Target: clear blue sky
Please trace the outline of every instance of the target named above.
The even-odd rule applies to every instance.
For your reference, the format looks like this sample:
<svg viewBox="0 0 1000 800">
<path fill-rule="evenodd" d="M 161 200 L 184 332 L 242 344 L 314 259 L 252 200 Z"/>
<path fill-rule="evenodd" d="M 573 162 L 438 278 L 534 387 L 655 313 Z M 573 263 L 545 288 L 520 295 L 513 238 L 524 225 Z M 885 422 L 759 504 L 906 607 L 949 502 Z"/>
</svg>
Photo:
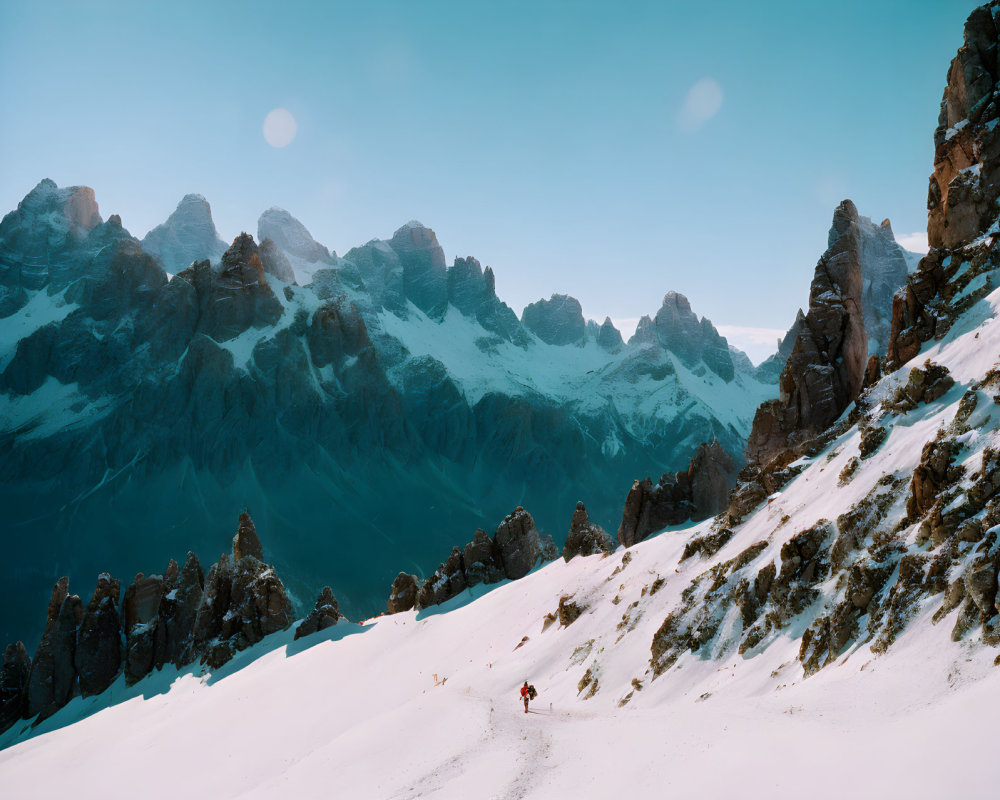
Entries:
<svg viewBox="0 0 1000 800">
<path fill-rule="evenodd" d="M 340 253 L 416 218 L 435 229 L 448 257 L 473 255 L 496 269 L 498 294 L 519 312 L 526 303 L 560 291 L 579 297 L 588 316 L 624 320 L 655 311 L 667 289 L 684 292 L 696 311 L 720 325 L 784 329 L 802 304 L 837 201 L 847 196 L 876 221 L 890 216 L 897 235 L 925 230 L 927 181 L 933 158 L 932 136 L 948 64 L 961 43 L 963 20 L 976 3 L 963 0 L 730 1 L 592 2 L 263 2 L 0 2 L 0 210 L 9 210 L 42 178 L 94 187 L 103 214 L 118 213 L 138 237 L 166 218 L 184 193 L 206 195 L 223 239 L 255 227 L 260 211 L 278 204 L 303 221 L 317 239 Z M 297 119 L 297 137 L 285 148 L 272 148 L 261 134 L 264 117 L 281 106 Z M 694 85 L 700 86 L 701 107 L 685 105 Z"/>
</svg>

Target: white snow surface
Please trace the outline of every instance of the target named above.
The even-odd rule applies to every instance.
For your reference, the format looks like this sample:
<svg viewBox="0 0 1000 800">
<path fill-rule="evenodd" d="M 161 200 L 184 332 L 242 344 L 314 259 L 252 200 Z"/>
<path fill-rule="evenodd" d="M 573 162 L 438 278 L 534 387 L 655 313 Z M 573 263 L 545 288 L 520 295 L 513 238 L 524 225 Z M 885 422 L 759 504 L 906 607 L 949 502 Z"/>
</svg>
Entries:
<svg viewBox="0 0 1000 800">
<path fill-rule="evenodd" d="M 0 371 L 4 370 L 15 354 L 18 343 L 49 323 L 60 322 L 79 306 L 65 300 L 65 290 L 53 295 L 42 289 L 30 293 L 28 301 L 23 307 L 13 314 L 0 319 Z"/>
</svg>

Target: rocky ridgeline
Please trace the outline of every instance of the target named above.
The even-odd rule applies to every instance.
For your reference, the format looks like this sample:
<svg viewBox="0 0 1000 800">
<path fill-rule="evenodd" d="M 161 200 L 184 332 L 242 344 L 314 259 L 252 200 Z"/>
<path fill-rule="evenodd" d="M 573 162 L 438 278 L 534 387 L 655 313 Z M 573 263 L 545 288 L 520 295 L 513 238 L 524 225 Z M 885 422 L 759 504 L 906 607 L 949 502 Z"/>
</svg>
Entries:
<svg viewBox="0 0 1000 800">
<path fill-rule="evenodd" d="M 973 11 L 965 24 L 964 43 L 950 65 L 934 139 L 935 150 L 934 171 L 929 180 L 928 207 L 928 254 L 894 300 L 891 337 L 888 354 L 889 365 L 899 366 L 917 354 L 923 342 L 944 336 L 957 316 L 992 289 L 991 281 L 983 275 L 994 267 L 993 247 L 1000 235 L 997 220 L 997 201 L 1000 196 L 1000 95 L 997 88 L 1000 77 L 1000 55 L 997 43 L 1000 11 L 993 1 Z"/>
<path fill-rule="evenodd" d="M 953 617 L 952 639 L 959 642 L 976 628 L 986 646 L 1000 646 L 1000 455 L 990 446 L 963 468 L 958 458 L 977 439 L 969 434 L 988 423 L 1000 398 L 1000 370 L 995 368 L 965 389 L 952 420 L 924 445 L 912 475 L 884 474 L 864 497 L 833 520 L 824 519 L 784 541 L 775 557 L 769 537 L 697 575 L 682 594 L 682 603 L 667 616 L 651 643 L 651 668 L 657 676 L 668 670 L 686 650 L 717 656 L 732 646 L 734 631 L 721 632 L 730 611 L 738 610 L 741 625 L 735 650 L 748 655 L 812 617 L 800 640 L 799 660 L 807 675 L 835 662 L 849 645 L 867 644 L 875 654 L 889 649 L 920 606 L 936 602 L 934 624 Z M 800 456 L 813 457 L 856 427 L 860 455 L 849 460 L 838 478 L 842 487 L 854 480 L 862 460 L 874 457 L 894 426 L 926 405 L 941 402 L 956 384 L 944 366 L 930 362 L 911 368 L 907 380 L 891 392 L 877 392 L 880 364 L 863 358 L 864 326 L 860 308 L 854 207 L 844 203 L 835 216 L 830 248 L 818 264 L 809 306 L 780 379 L 781 397 L 759 410 L 748 446 L 749 463 L 726 511 L 707 534 L 688 543 L 683 558 L 711 557 L 735 536 L 733 529 L 801 470 Z M 996 132 L 1000 103 L 996 88 L 1000 70 L 1000 2 L 991 2 L 969 15 L 964 44 L 950 67 L 935 143 L 936 155 L 928 202 L 930 251 L 895 300 L 886 367 L 892 370 L 915 356 L 925 340 L 942 337 L 957 318 L 993 288 L 991 272 L 1000 268 L 997 254 L 1000 138 Z M 833 424 L 854 401 L 852 412 Z"/>
<path fill-rule="evenodd" d="M 477 529 L 472 540 L 462 548 L 454 547 L 448 559 L 424 582 L 413 574 L 399 573 L 393 583 L 387 605 L 387 612 L 393 614 L 415 608 L 419 610 L 443 603 L 475 585 L 496 583 L 506 579 L 515 580 L 525 576 L 540 561 L 552 561 L 557 554 L 552 538 L 540 535 L 530 513 L 519 506 L 503 519 L 492 538 L 481 529 Z"/>
<path fill-rule="evenodd" d="M 649 478 L 635 481 L 626 498 L 622 521 L 617 532 L 617 539 L 622 545 L 629 547 L 667 526 L 681 524 L 689 520 L 698 521 L 714 516 L 726 508 L 730 491 L 737 474 L 737 462 L 715 441 L 699 446 L 686 471 L 663 475 L 655 486 Z"/>
<path fill-rule="evenodd" d="M 181 667 L 199 660 L 213 670 L 226 663 L 236 653 L 289 626 L 294 620 L 291 603 L 273 568 L 264 562 L 261 543 L 248 513 L 241 514 L 231 557 L 224 553 L 205 576 L 196 555 L 189 552 L 182 569 L 172 559 L 162 575 L 138 574 L 122 595 L 120 582 L 105 573 L 99 576 L 93 596 L 85 607 L 79 596 L 70 594 L 68 578 L 59 579 L 52 592 L 43 635 L 32 660 L 21 642 L 7 646 L 0 671 L 0 730 L 20 719 L 47 718 L 77 695 L 90 696 L 105 691 L 121 672 L 129 685 L 169 663 Z M 328 627 L 339 618 L 336 600 L 326 587 L 313 611 L 296 631 L 296 637 Z"/>
</svg>

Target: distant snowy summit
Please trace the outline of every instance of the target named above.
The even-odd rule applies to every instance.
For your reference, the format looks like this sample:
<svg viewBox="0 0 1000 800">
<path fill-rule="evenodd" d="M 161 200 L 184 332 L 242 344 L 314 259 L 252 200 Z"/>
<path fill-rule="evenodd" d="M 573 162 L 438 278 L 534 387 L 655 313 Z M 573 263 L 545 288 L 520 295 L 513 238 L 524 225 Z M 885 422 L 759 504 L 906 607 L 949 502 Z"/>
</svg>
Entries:
<svg viewBox="0 0 1000 800">
<path fill-rule="evenodd" d="M 210 203 L 199 194 L 188 194 L 183 197 L 166 221 L 149 232 L 142 240 L 142 247 L 144 251 L 159 258 L 167 272 L 174 274 L 183 270 L 195 261 L 207 259 L 217 261 L 228 247 L 219 237 L 212 217 Z"/>
</svg>

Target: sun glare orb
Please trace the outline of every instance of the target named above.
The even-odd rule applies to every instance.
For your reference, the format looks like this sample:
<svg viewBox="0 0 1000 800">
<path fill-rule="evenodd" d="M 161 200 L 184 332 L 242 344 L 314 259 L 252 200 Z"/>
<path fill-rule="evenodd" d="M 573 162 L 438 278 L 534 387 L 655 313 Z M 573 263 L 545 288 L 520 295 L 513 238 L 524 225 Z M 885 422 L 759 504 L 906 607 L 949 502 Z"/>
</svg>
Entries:
<svg viewBox="0 0 1000 800">
<path fill-rule="evenodd" d="M 297 132 L 297 123 L 293 115 L 286 108 L 276 108 L 269 112 L 265 118 L 263 125 L 263 136 L 269 145 L 276 148 L 283 148 L 293 141 Z"/>
</svg>

